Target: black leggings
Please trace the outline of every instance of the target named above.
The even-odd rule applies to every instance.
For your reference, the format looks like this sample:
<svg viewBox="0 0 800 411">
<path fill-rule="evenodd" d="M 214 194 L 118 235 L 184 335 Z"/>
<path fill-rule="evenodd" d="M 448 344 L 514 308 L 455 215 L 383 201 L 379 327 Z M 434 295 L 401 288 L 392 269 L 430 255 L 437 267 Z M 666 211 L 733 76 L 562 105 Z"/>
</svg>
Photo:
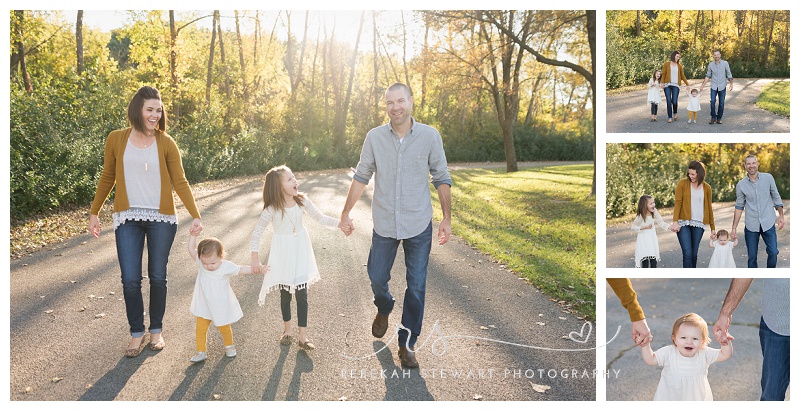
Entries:
<svg viewBox="0 0 800 411">
<path fill-rule="evenodd" d="M 644 268 L 657 268 L 657 261 L 655 257 L 647 257 L 641 260 L 641 267 Z"/>
<path fill-rule="evenodd" d="M 658 108 L 658 104 L 655 103 L 651 103 L 651 115 L 657 115 Z"/>
<path fill-rule="evenodd" d="M 308 309 L 307 288 L 300 289 L 296 289 L 295 293 L 297 304 L 298 327 L 307 327 Z M 281 299 L 281 311 L 284 323 L 292 320 L 291 313 L 291 305 L 292 295 L 288 290 L 280 289 Z"/>
</svg>

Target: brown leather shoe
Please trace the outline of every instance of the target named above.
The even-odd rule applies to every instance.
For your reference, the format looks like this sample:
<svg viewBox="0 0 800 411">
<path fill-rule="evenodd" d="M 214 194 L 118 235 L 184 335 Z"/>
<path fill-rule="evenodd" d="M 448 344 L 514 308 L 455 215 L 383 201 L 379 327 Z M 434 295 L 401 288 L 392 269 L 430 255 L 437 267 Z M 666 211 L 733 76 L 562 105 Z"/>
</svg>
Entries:
<svg viewBox="0 0 800 411">
<path fill-rule="evenodd" d="M 379 313 L 377 313 L 375 318 L 372 324 L 372 335 L 376 338 L 382 338 L 385 334 L 388 328 L 388 320 L 389 316 L 388 314 L 384 316 Z"/>
<path fill-rule="evenodd" d="M 398 356 L 400 360 L 402 366 L 408 368 L 419 368 L 419 364 L 415 357 L 415 352 L 409 351 L 404 347 L 401 347 L 398 352 Z"/>
<path fill-rule="evenodd" d="M 719 120 L 716 120 L 716 124 L 720 124 L 721 125 L 722 124 L 721 120 L 717 119 Z"/>
<path fill-rule="evenodd" d="M 712 118 L 709 122 L 709 124 L 715 124 L 716 122 L 716 120 Z"/>
</svg>

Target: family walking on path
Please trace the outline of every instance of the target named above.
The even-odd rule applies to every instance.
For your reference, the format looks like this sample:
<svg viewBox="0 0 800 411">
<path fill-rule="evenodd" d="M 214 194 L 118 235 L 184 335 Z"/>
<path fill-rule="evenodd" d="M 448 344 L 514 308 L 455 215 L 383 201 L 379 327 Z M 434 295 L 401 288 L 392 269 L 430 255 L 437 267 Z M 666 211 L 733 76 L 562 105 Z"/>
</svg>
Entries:
<svg viewBox="0 0 800 411">
<path fill-rule="evenodd" d="M 607 400 L 681 400 L 710 401 L 716 399 L 778 401 L 788 400 L 790 321 L 789 300 L 790 280 L 786 278 L 758 279 L 756 290 L 747 295 L 754 278 L 714 279 L 644 279 L 608 278 L 607 308 L 608 333 L 630 320 L 633 344 L 642 350 L 630 350 L 630 340 L 611 341 L 607 349 L 608 367 L 619 371 L 619 378 L 608 380 Z M 653 318 L 679 318 L 673 323 L 657 319 L 648 324 L 643 307 L 650 307 L 646 312 Z M 646 365 L 662 367 L 660 377 L 638 365 L 643 361 Z M 698 312 L 685 313 L 686 306 L 693 306 Z M 736 309 L 741 306 L 758 307 L 760 301 L 760 309 Z M 656 342 L 663 347 L 655 351 L 650 347 Z M 712 324 L 703 318 L 717 318 Z M 714 340 L 721 348 L 710 347 Z M 732 322 L 734 311 L 738 321 Z M 733 350 L 734 339 L 738 348 Z M 716 365 L 729 360 L 726 364 Z"/>
<path fill-rule="evenodd" d="M 686 268 L 697 268 L 700 252 L 700 247 L 706 231 L 710 231 L 708 242 L 709 249 L 714 250 L 709 261 L 700 267 L 719 268 L 735 268 L 734 248 L 739 244 L 739 225 L 743 212 L 745 217 L 744 239 L 747 258 L 746 267 L 758 268 L 759 248 L 763 241 L 767 258 L 761 267 L 776 268 L 780 251 L 777 233 L 785 228 L 784 205 L 774 179 L 769 173 L 759 172 L 757 157 L 749 154 L 744 160 L 745 177 L 736 184 L 736 200 L 734 204 L 730 231 L 716 229 L 717 222 L 712 201 L 712 187 L 705 181 L 706 167 L 701 161 L 693 160 L 688 164 L 685 178 L 679 180 L 676 186 L 671 226 L 665 222 L 656 208 L 654 198 L 646 193 L 639 198 L 636 215 L 629 228 L 637 234 L 633 244 L 633 266 L 637 268 L 657 268 L 662 258 L 661 247 L 657 232 L 658 227 L 664 232 L 675 232 L 681 253 L 681 267 Z M 610 252 L 607 256 L 607 267 L 621 267 L 619 257 L 613 258 Z M 607 248 L 611 253 L 617 241 L 607 232 Z"/>
<path fill-rule="evenodd" d="M 646 86 L 646 99 L 650 113 L 650 122 L 643 122 L 640 102 L 641 92 L 630 92 L 607 97 L 607 132 L 659 132 L 663 133 L 684 132 L 789 132 L 789 119 L 758 109 L 754 104 L 764 86 L 776 80 L 762 79 L 751 79 L 737 80 L 737 89 L 734 93 L 734 77 L 729 63 L 723 59 L 720 50 L 714 50 L 711 54 L 711 60 L 705 68 L 705 75 L 700 85 L 691 85 L 685 74 L 680 52 L 676 50 L 671 53 L 668 60 L 661 66 L 653 69 L 653 73 Z M 709 127 L 699 127 L 693 126 L 704 111 L 709 113 L 708 120 L 700 118 L 701 123 L 708 122 Z M 711 125 L 723 125 L 723 116 L 728 113 L 727 127 L 711 127 Z M 686 97 L 685 109 L 679 105 L 681 93 Z M 663 121 L 658 118 L 661 112 L 667 118 Z M 663 123 L 681 123 L 686 118 L 685 125 Z"/>
<path fill-rule="evenodd" d="M 174 140 L 166 132 L 166 116 L 157 90 L 144 86 L 129 103 L 130 128 L 112 132 L 107 139 L 103 171 L 89 219 L 90 236 L 67 241 L 55 251 L 44 250 L 11 262 L 11 397 L 16 400 L 338 400 L 473 400 L 478 395 L 488 400 L 593 400 L 596 392 L 595 378 L 554 378 L 545 393 L 532 389 L 525 372 L 535 365 L 547 370 L 579 369 L 581 375 L 595 371 L 595 335 L 591 332 L 579 341 L 560 338 L 584 327 L 584 319 L 564 314 L 563 309 L 498 263 L 485 260 L 461 240 L 450 236 L 450 178 L 439 132 L 411 118 L 414 97 L 406 86 L 397 83 L 385 92 L 388 123 L 369 131 L 354 175 L 341 170 L 302 173 L 306 194 L 300 192 L 296 175 L 287 167 L 275 167 L 260 179 L 192 192 L 184 176 L 182 160 Z M 101 230 L 98 213 L 112 189 L 116 188 L 113 234 Z M 444 219 L 433 222 L 430 183 L 436 187 Z M 494 370 L 493 376 L 479 380 L 459 373 L 473 369 Z M 170 253 L 180 225 L 188 235 L 180 237 L 181 253 Z M 308 217 L 344 234 L 305 226 Z M 538 313 L 543 324 L 530 328 L 530 313 Z M 261 242 L 271 228 L 267 257 Z M 398 290 L 405 290 L 402 301 L 393 301 Z M 446 379 L 432 373 L 433 369 L 449 373 Z M 173 189 L 184 203 L 174 204 Z M 219 332 L 207 332 L 212 323 Z"/>
<path fill-rule="evenodd" d="M 262 192 L 264 209 L 251 237 L 251 266 L 240 266 L 224 259 L 223 244 L 213 236 L 196 243 L 203 226 L 190 188 L 184 175 L 181 157 L 174 140 L 166 133 L 166 117 L 159 92 L 148 85 L 138 91 L 127 107 L 129 128 L 112 132 L 107 139 L 103 171 L 90 215 L 89 230 L 97 238 L 100 229 L 98 213 L 113 187 L 117 187 L 113 217 L 131 338 L 124 354 L 128 357 L 137 357 L 144 347 L 145 335 L 142 288 L 144 243 L 148 245 L 148 274 L 150 286 L 150 350 L 162 350 L 166 343 L 162 335 L 162 323 L 166 302 L 166 271 L 169 254 L 178 227 L 172 192 L 173 186 L 194 218 L 189 234 L 189 254 L 197 263 L 199 271 L 190 309 L 197 318 L 197 353 L 188 361 L 201 362 L 207 358 L 206 335 L 212 321 L 223 335 L 226 357 L 237 355 L 230 326 L 244 315 L 229 283 L 229 277 L 239 274 L 265 274 L 258 302 L 262 306 L 269 291 L 279 290 L 284 329 L 279 343 L 289 346 L 293 339 L 290 303 L 294 294 L 297 307 L 298 347 L 308 350 L 316 349 L 307 334 L 309 287 L 321 279 L 311 244 L 303 222 L 304 213 L 331 229 L 339 228 L 349 237 L 356 228 L 349 215 L 372 177 L 376 176 L 373 209 L 374 232 L 367 267 L 377 313 L 372 326 L 372 336 L 383 338 L 395 302 L 388 285 L 399 243 L 404 243 L 407 288 L 403 302 L 402 326 L 398 334 L 398 357 L 403 367 L 419 368 L 414 348 L 422 329 L 427 271 L 432 242 L 432 205 L 428 194 L 429 176 L 437 190 L 443 215 L 438 232 L 438 245 L 447 243 L 450 236 L 450 179 L 441 137 L 435 128 L 416 122 L 411 116 L 413 98 L 409 87 L 398 82 L 386 90 L 386 110 L 391 122 L 371 130 L 367 135 L 340 220 L 324 215 L 304 193 L 298 191 L 298 181 L 287 166 L 276 167 L 267 172 Z M 268 262 L 264 267 L 259 255 L 260 239 L 270 223 L 273 230 Z"/>
</svg>

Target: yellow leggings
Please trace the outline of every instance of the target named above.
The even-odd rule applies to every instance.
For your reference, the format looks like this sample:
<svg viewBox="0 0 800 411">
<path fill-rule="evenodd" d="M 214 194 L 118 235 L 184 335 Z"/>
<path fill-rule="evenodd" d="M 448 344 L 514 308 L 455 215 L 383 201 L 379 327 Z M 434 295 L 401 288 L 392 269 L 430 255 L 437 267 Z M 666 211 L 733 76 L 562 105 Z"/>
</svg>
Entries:
<svg viewBox="0 0 800 411">
<path fill-rule="evenodd" d="M 695 111 L 688 111 L 688 120 L 692 120 L 696 121 L 697 117 L 697 112 Z"/>
<path fill-rule="evenodd" d="M 204 352 L 206 351 L 207 343 L 207 332 L 211 323 L 211 320 L 200 317 L 196 317 L 196 347 L 197 351 Z M 234 345 L 231 324 L 220 326 L 217 327 L 223 338 L 224 346 L 229 346 Z"/>
</svg>

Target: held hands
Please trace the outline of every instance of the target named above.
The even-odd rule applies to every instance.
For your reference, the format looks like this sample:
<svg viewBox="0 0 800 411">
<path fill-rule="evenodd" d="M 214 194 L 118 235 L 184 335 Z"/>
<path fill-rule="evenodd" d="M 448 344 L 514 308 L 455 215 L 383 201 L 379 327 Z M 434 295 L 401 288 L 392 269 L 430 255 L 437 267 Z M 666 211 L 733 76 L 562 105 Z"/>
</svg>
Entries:
<svg viewBox="0 0 800 411">
<path fill-rule="evenodd" d="M 652 341 L 653 337 L 645 319 L 641 319 L 643 320 L 636 321 L 632 323 L 632 338 L 636 346 L 644 347 L 648 345 Z"/>
<path fill-rule="evenodd" d="M 199 235 L 202 231 L 203 229 L 203 225 L 200 219 L 196 218 L 194 220 L 193 218 L 190 228 L 190 236 L 195 236 Z"/>
<path fill-rule="evenodd" d="M 270 271 L 270 266 L 265 265 L 261 263 L 257 253 L 251 253 L 251 266 L 252 274 L 265 274 Z"/>
<path fill-rule="evenodd" d="M 677 222 L 673 222 L 671 226 L 670 225 L 670 230 L 676 233 L 680 231 L 681 228 Z"/>
<path fill-rule="evenodd" d="M 718 318 L 714 325 L 712 330 L 716 340 L 723 346 L 728 345 L 728 342 L 734 340 L 734 337 L 730 335 L 728 331 L 731 321 L 731 316 L 720 313 Z"/>
<path fill-rule="evenodd" d="M 349 212 L 348 214 L 343 213 L 341 216 L 339 226 L 340 230 L 347 236 L 351 235 L 355 229 L 353 221 L 349 216 Z"/>
</svg>

